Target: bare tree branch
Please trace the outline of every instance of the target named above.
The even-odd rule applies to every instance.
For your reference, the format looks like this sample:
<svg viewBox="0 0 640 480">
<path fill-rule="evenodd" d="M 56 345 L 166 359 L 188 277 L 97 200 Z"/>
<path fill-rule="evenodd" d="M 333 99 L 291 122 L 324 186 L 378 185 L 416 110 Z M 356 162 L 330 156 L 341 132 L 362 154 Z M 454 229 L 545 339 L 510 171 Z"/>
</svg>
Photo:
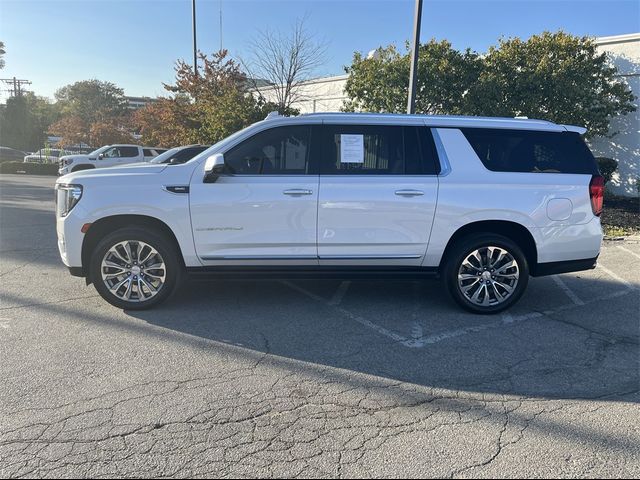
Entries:
<svg viewBox="0 0 640 480">
<path fill-rule="evenodd" d="M 251 56 L 248 62 L 242 62 L 249 75 L 249 86 L 259 98 L 266 100 L 263 90 L 268 89 L 273 96 L 272 101 L 277 104 L 278 110 L 282 113 L 289 111 L 293 104 L 304 97 L 301 91 L 301 84 L 311 79 L 316 71 L 325 61 L 327 50 L 326 42 L 318 40 L 305 29 L 305 18 L 297 20 L 290 35 L 284 35 L 280 32 L 267 29 L 261 32 L 250 42 Z M 266 80 L 271 86 L 259 85 L 257 80 Z"/>
</svg>

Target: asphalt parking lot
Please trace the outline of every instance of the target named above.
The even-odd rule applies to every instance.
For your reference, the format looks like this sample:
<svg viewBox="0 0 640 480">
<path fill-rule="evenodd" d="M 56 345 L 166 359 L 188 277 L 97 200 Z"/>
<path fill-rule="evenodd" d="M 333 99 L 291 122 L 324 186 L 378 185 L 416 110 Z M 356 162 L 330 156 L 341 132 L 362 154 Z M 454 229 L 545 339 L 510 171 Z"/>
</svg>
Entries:
<svg viewBox="0 0 640 480">
<path fill-rule="evenodd" d="M 171 301 L 150 312 L 123 312 L 102 301 L 91 285 L 69 275 L 57 256 L 53 209 L 53 177 L 0 176 L 0 473 L 1 477 L 194 476 L 237 477 L 640 477 L 640 376 L 639 372 L 640 244 L 636 242 L 606 242 L 597 270 L 532 279 L 522 301 L 507 314 L 491 317 L 466 314 L 448 300 L 437 281 L 246 280 L 189 282 Z"/>
</svg>

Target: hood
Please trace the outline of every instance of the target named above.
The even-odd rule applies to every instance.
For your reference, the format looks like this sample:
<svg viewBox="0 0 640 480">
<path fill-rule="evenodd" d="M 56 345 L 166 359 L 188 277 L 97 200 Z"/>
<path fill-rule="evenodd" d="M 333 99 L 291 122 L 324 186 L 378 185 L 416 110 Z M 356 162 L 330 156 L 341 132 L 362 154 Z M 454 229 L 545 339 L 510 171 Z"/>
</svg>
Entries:
<svg viewBox="0 0 640 480">
<path fill-rule="evenodd" d="M 73 154 L 69 155 L 64 155 L 58 158 L 63 159 L 84 160 L 90 160 L 89 155 L 83 154 Z"/>
<path fill-rule="evenodd" d="M 116 177 L 126 176 L 156 174 L 162 172 L 167 168 L 167 164 L 161 164 L 135 163 L 118 167 L 112 167 L 93 169 L 83 170 L 65 175 L 59 178 L 58 183 L 71 183 L 85 179 L 96 178 L 114 177 L 114 181 L 118 181 Z"/>
</svg>

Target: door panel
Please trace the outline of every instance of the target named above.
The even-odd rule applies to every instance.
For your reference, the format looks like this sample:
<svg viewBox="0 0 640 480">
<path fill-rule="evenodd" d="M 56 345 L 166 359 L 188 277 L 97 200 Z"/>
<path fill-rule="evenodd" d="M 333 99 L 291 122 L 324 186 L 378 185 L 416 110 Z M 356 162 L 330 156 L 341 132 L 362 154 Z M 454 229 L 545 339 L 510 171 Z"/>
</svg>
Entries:
<svg viewBox="0 0 640 480">
<path fill-rule="evenodd" d="M 436 206 L 438 185 L 435 146 L 429 130 L 420 126 L 376 125 L 325 125 L 323 132 L 318 221 L 318 253 L 321 264 L 333 265 L 356 261 L 367 264 L 386 264 L 419 265 L 427 248 Z"/>
<path fill-rule="evenodd" d="M 222 176 L 214 183 L 193 183 L 190 190 L 192 225 L 197 254 L 207 263 L 225 260 L 259 261 L 274 258 L 284 260 L 308 260 L 317 264 L 316 228 L 317 223 L 318 175 L 304 176 Z"/>
<path fill-rule="evenodd" d="M 394 259 L 404 264 L 418 265 L 426 250 L 435 210 L 437 193 L 437 177 L 415 176 L 322 176 L 320 184 L 318 223 L 318 254 L 322 264 L 340 264 L 339 259 L 360 258 L 376 263 L 386 263 Z M 411 191 L 412 195 L 402 195 L 403 191 Z"/>
<path fill-rule="evenodd" d="M 203 183 L 202 176 L 194 175 L 190 193 L 192 225 L 197 253 L 206 264 L 237 262 L 248 264 L 289 263 L 317 264 L 317 216 L 319 177 L 311 151 L 311 125 L 291 125 L 271 128 L 260 131 L 224 153 L 225 165 L 224 173 L 213 183 Z"/>
</svg>

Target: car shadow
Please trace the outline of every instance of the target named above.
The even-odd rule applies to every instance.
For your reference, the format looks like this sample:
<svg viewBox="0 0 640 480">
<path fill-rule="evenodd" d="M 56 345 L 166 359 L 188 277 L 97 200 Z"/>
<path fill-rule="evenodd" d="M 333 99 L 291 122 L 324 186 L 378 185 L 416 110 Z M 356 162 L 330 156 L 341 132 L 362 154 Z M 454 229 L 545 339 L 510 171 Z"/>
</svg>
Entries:
<svg viewBox="0 0 640 480">
<path fill-rule="evenodd" d="M 615 398 L 637 391 L 640 384 L 638 365 L 637 292 L 620 288 L 620 284 L 606 279 L 577 278 L 585 296 L 591 291 L 598 292 L 606 300 L 578 305 L 552 299 L 550 278 L 532 280 L 520 304 L 506 315 L 481 316 L 464 313 L 448 299 L 438 281 L 360 280 L 351 282 L 345 298 L 337 305 L 334 295 L 342 282 L 329 280 L 264 280 L 190 281 L 172 300 L 151 311 L 126 311 L 131 316 L 160 327 L 211 341 L 244 347 L 273 357 L 332 367 L 434 388 L 534 397 L 567 398 Z"/>
</svg>

